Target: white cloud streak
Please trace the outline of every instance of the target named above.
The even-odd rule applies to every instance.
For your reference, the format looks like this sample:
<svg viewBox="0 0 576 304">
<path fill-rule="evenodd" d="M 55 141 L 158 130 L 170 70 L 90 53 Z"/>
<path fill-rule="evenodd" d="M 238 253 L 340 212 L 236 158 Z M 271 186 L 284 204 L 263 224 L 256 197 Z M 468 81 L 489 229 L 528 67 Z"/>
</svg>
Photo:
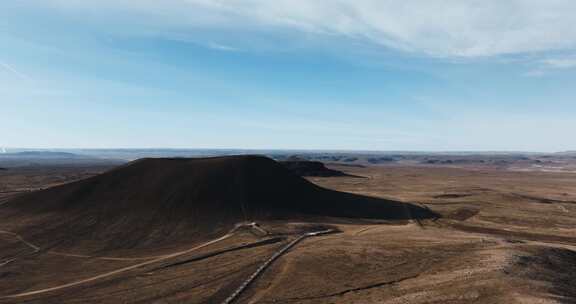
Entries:
<svg viewBox="0 0 576 304">
<path fill-rule="evenodd" d="M 12 66 L 4 62 L 0 61 L 0 67 L 8 71 L 19 78 L 24 80 L 29 81 L 33 80 L 31 77 L 26 74 L 19 71 Z"/>
<path fill-rule="evenodd" d="M 210 48 L 221 51 L 227 51 L 232 52 L 239 51 L 239 49 L 231 46 L 218 43 L 214 42 L 210 42 L 206 45 Z"/>
<path fill-rule="evenodd" d="M 551 68 L 564 69 L 576 68 L 576 57 L 573 57 L 569 58 L 556 58 L 543 60 L 542 63 Z"/>
<path fill-rule="evenodd" d="M 46 0 L 59 9 L 80 10 L 93 15 L 99 12 L 105 17 L 119 13 L 140 19 L 137 23 L 166 21 L 173 30 L 175 25 L 183 29 L 210 28 L 232 31 L 258 27 L 268 30 L 276 28 L 314 34 L 361 39 L 386 47 L 438 57 L 450 57 L 469 58 L 515 54 L 529 54 L 550 51 L 576 50 L 576 1 L 570 0 L 355 0 L 166 0 L 162 1 L 144 0 L 110 0 L 90 1 L 68 0 Z"/>
<path fill-rule="evenodd" d="M 576 2 L 569 0 L 415 0 L 408 1 L 384 0 L 239 0 L 232 1 L 211 0 L 187 0 L 186 2 L 202 7 L 213 13 L 218 12 L 237 16 L 245 20 L 268 26 L 289 28 L 305 32 L 360 38 L 388 47 L 440 56 L 474 57 L 535 52 L 576 48 L 576 28 L 574 18 L 576 11 Z"/>
</svg>

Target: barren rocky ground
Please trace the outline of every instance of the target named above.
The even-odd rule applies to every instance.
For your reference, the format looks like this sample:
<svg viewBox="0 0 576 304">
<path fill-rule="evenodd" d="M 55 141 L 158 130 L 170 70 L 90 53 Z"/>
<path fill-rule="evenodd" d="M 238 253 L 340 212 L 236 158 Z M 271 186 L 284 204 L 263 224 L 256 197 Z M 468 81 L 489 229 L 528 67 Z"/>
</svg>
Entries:
<svg viewBox="0 0 576 304">
<path fill-rule="evenodd" d="M 308 180 L 326 188 L 410 203 L 427 208 L 442 215 L 437 219 L 366 220 L 337 218 L 263 221 L 258 227 L 241 227 L 212 243 L 202 244 L 184 238 L 162 246 L 137 249 L 103 248 L 97 244 L 82 242 L 80 247 L 68 246 L 64 252 L 56 246 L 44 248 L 23 234 L 14 234 L 11 225 L 0 223 L 0 303 L 222 303 L 267 260 L 291 241 L 306 232 L 329 228 L 338 232 L 305 238 L 274 261 L 232 302 L 240 303 L 576 303 L 576 174 L 551 172 L 520 172 L 475 168 L 369 166 L 365 167 L 331 166 L 336 169 L 358 177 L 315 177 Z M 9 192 L 33 186 L 39 188 L 90 176 L 105 169 L 101 168 L 88 172 L 73 173 L 71 169 L 24 171 L 16 169 L 1 172 L 0 182 L 6 191 L 0 204 L 19 194 Z"/>
</svg>

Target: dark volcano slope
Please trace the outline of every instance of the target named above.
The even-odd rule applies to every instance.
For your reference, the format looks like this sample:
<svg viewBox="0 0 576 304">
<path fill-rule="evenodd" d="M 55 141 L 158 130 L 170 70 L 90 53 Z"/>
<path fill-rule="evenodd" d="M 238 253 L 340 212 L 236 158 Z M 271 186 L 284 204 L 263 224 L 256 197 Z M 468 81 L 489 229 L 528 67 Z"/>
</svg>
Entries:
<svg viewBox="0 0 576 304">
<path fill-rule="evenodd" d="M 278 163 L 266 157 L 254 156 L 232 156 L 197 159 L 142 159 L 94 177 L 22 196 L 10 201 L 0 213 L 0 222 L 5 220 L 19 233 L 39 242 L 50 239 L 59 241 L 44 246 L 75 247 L 81 242 L 91 244 L 102 249 L 99 244 L 105 244 L 111 248 L 131 248 L 161 243 L 180 238 L 203 240 L 225 232 L 238 222 L 247 220 L 292 219 L 319 216 L 390 219 L 404 219 L 412 217 L 434 217 L 431 212 L 412 205 L 338 192 L 321 188 L 294 174 Z"/>
</svg>

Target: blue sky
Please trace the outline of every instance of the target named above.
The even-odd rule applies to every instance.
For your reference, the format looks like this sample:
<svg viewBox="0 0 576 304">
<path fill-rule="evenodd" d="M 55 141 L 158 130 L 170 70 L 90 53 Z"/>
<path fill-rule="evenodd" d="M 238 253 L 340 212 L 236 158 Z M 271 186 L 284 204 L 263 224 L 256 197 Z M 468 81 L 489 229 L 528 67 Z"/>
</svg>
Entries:
<svg viewBox="0 0 576 304">
<path fill-rule="evenodd" d="M 576 129 L 576 2 L 569 0 L 488 0 L 478 1 L 432 0 L 420 1 L 330 0 L 240 0 L 90 1 L 68 0 L 9 0 L 0 2 L 0 147 L 69 148 L 107 148 L 126 147 L 389 150 L 456 150 L 559 151 L 576 149 L 573 134 Z"/>
</svg>

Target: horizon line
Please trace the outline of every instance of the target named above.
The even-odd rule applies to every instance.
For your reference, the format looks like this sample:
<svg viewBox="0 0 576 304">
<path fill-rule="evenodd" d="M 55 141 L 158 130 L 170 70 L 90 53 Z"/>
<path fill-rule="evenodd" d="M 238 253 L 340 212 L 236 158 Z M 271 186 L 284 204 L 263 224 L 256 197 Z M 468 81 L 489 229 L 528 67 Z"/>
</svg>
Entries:
<svg viewBox="0 0 576 304">
<path fill-rule="evenodd" d="M 519 153 L 542 154 L 546 154 L 567 153 L 576 152 L 576 150 L 548 151 L 518 150 L 459 150 L 455 149 L 451 150 L 409 150 L 393 149 L 389 150 L 335 149 L 294 148 L 213 148 L 201 147 L 197 148 L 183 147 L 108 147 L 104 148 L 98 147 L 52 147 L 48 148 L 30 147 L 12 147 L 2 146 L 2 151 L 13 150 L 34 150 L 39 151 L 62 150 L 148 150 L 205 150 L 228 151 L 282 151 L 305 152 L 324 152 L 345 153 L 349 153 L 353 152 L 358 153 L 440 153 Z"/>
</svg>

